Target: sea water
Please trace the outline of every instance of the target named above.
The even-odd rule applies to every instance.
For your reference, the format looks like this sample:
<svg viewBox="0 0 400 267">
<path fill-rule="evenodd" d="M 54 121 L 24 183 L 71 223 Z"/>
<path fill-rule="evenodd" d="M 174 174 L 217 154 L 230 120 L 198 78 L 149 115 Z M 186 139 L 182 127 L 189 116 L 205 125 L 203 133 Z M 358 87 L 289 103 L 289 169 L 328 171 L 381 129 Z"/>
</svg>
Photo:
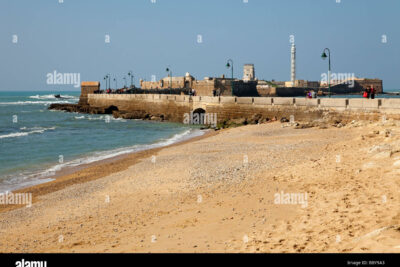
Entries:
<svg viewBox="0 0 400 267">
<path fill-rule="evenodd" d="M 52 103 L 77 103 L 79 99 L 79 91 L 73 92 L 58 92 L 62 98 L 56 98 L 53 93 L 33 92 L 0 92 L 0 193 L 44 182 L 51 180 L 55 173 L 65 168 L 77 166 L 128 153 L 168 145 L 195 136 L 201 135 L 202 131 L 197 128 L 182 124 L 136 120 L 115 119 L 108 115 L 92 115 L 48 110 L 48 106 Z"/>
</svg>

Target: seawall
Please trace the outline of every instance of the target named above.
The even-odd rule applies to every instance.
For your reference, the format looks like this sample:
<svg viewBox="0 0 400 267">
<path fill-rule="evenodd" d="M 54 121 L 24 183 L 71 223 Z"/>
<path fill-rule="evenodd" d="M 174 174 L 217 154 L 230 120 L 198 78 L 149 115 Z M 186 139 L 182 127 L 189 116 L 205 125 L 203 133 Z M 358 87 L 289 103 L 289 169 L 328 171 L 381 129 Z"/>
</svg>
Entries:
<svg viewBox="0 0 400 267">
<path fill-rule="evenodd" d="M 182 95 L 139 94 L 88 94 L 88 104 L 93 108 L 111 108 L 122 113 L 142 112 L 157 116 L 162 115 L 165 120 L 176 122 L 182 122 L 185 113 L 189 113 L 197 110 L 198 111 L 209 113 L 217 113 L 218 123 L 228 119 L 250 118 L 256 115 L 261 115 L 267 118 L 277 117 L 278 119 L 284 117 L 289 118 L 290 115 L 294 115 L 297 120 L 310 121 L 331 116 L 346 121 L 355 119 L 366 120 L 378 120 L 384 115 L 389 119 L 400 119 L 400 99 L 362 99 L 328 98 L 313 99 L 299 98 L 269 97 L 219 97 L 197 96 L 193 97 Z"/>
</svg>

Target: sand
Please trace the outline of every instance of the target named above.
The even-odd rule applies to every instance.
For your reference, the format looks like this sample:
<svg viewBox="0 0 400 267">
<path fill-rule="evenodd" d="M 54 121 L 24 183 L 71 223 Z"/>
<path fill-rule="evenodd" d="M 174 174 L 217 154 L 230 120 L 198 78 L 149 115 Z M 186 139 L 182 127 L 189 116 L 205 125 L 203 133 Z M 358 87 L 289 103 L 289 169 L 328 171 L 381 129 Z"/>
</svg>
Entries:
<svg viewBox="0 0 400 267">
<path fill-rule="evenodd" d="M 107 163 L 96 164 L 60 178 L 53 182 L 23 190 L 34 194 L 34 204 L 29 208 L 2 207 L 0 215 L 0 252 L 258 252 L 262 253 L 281 252 L 400 252 L 400 125 L 388 120 L 384 123 L 370 122 L 355 122 L 340 128 L 335 127 L 298 129 L 278 122 L 224 130 L 212 135 L 169 147 L 126 156 Z M 286 194 L 299 197 L 289 202 Z"/>
</svg>

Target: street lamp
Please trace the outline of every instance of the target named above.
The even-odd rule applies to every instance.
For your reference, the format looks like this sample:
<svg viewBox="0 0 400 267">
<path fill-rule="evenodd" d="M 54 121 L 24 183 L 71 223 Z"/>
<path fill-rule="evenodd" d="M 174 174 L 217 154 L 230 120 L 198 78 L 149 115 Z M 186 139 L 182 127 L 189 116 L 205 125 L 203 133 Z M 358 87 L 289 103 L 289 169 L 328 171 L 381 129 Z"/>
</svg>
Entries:
<svg viewBox="0 0 400 267">
<path fill-rule="evenodd" d="M 107 91 L 107 77 L 108 79 L 107 75 L 102 79 L 105 80 L 105 88 Z"/>
<path fill-rule="evenodd" d="M 233 60 L 229 59 L 227 62 L 226 66 L 228 69 L 231 68 L 231 79 L 232 77 L 231 84 L 231 93 L 232 97 L 234 95 L 233 84 L 234 84 L 233 82 L 234 76 L 233 78 L 234 66 Z"/>
<path fill-rule="evenodd" d="M 169 73 L 170 79 L 170 84 L 169 89 L 170 87 L 170 92 L 171 94 L 172 84 L 172 72 L 169 68 L 168 66 L 166 69 L 167 74 L 168 73 Z"/>
<path fill-rule="evenodd" d="M 111 89 L 111 81 L 110 78 L 111 80 L 111 75 L 109 74 L 106 75 L 106 76 L 108 79 L 108 89 Z"/>
<path fill-rule="evenodd" d="M 128 77 L 129 75 L 131 79 L 131 88 L 133 88 L 133 77 L 134 79 L 133 71 L 129 71 L 128 73 Z"/>
<path fill-rule="evenodd" d="M 128 87 L 127 86 L 126 81 L 126 76 L 123 77 L 124 83 L 124 88 Z"/>
<path fill-rule="evenodd" d="M 116 76 L 113 80 L 115 81 L 116 91 L 118 89 Z"/>
<path fill-rule="evenodd" d="M 328 56 L 328 62 L 329 66 L 328 73 L 328 83 L 329 97 L 331 97 L 330 79 L 331 75 L 331 61 L 330 50 L 329 48 L 325 48 L 323 51 L 322 55 L 321 56 L 324 61 Z M 327 56 L 326 52 L 327 50 L 328 54 Z"/>
</svg>

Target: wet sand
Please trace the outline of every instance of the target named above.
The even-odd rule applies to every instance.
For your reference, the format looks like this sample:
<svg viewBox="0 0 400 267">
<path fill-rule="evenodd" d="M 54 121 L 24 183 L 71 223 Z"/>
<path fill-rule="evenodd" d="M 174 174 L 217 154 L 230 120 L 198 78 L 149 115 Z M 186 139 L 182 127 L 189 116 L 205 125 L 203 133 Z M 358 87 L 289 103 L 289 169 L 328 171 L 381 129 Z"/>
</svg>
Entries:
<svg viewBox="0 0 400 267">
<path fill-rule="evenodd" d="M 400 252 L 400 125 L 389 121 L 384 123 L 355 122 L 344 127 L 295 129 L 280 122 L 229 129 L 165 148 L 141 152 L 106 163 L 98 163 L 48 183 L 21 190 L 33 193 L 35 202 L 31 208 L 3 208 L 0 214 L 0 252 L 266 252 Z M 304 201 L 285 201 L 286 194 L 302 196 Z M 156 154 L 155 161 L 150 160 Z"/>
</svg>

